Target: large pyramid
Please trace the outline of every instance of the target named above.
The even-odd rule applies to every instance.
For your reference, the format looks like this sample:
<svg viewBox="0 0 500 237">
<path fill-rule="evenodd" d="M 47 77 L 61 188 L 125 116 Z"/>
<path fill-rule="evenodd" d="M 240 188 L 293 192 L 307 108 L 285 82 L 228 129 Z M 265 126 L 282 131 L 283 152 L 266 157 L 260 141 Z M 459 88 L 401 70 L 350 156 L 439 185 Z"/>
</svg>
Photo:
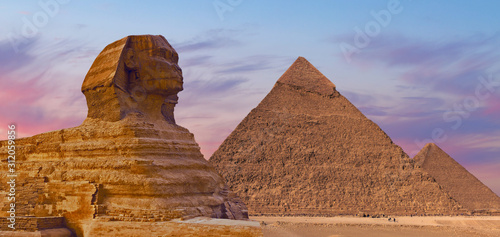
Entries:
<svg viewBox="0 0 500 237">
<path fill-rule="evenodd" d="M 436 180 L 439 184 L 451 197 L 459 202 L 463 206 L 469 210 L 476 213 L 487 212 L 493 209 L 499 211 L 500 211 L 500 198 L 480 181 L 439 147 L 433 143 L 429 143 L 414 157 L 416 165 L 420 166 Z"/>
<path fill-rule="evenodd" d="M 439 187 L 432 177 L 414 166 L 414 161 L 381 130 L 375 123 L 368 119 L 342 95 L 337 91 L 335 85 L 304 58 L 300 56 L 276 83 L 269 94 L 244 119 L 222 144 L 209 160 L 218 169 L 232 189 L 241 197 L 248 206 L 250 214 L 319 215 L 353 214 L 396 214 L 400 215 L 421 214 L 451 214 L 463 211 L 461 206 Z"/>
</svg>

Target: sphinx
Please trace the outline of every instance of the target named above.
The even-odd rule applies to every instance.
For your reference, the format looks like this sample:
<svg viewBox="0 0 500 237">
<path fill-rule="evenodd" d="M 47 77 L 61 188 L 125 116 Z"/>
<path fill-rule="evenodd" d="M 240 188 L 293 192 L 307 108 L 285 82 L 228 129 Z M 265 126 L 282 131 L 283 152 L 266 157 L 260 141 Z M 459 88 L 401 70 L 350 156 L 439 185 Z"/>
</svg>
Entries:
<svg viewBox="0 0 500 237">
<path fill-rule="evenodd" d="M 148 121 L 155 121 L 160 124 L 164 121 L 171 124 L 175 124 L 173 113 L 174 107 L 178 99 L 177 93 L 183 90 L 183 82 L 182 71 L 178 64 L 178 54 L 163 36 L 130 36 L 109 45 L 99 54 L 85 78 L 82 87 L 82 91 L 86 97 L 88 106 L 88 118 L 112 122 L 122 120 L 130 114 L 134 114 Z"/>
<path fill-rule="evenodd" d="M 229 191 L 223 179 L 203 157 L 192 133 L 175 123 L 174 108 L 178 100 L 177 94 L 183 90 L 182 70 L 178 65 L 178 54 L 163 36 L 141 35 L 126 37 L 110 44 L 98 55 L 84 79 L 82 91 L 86 98 L 88 107 L 88 116 L 80 126 L 54 131 L 16 140 L 17 190 L 16 215 L 41 217 L 64 216 L 69 227 L 82 236 L 90 222 L 95 220 L 132 221 L 163 221 L 178 218 L 204 217 L 235 219 L 248 219 L 247 209 L 237 196 Z M 0 186 L 5 198 L 7 189 L 6 166 L 1 166 Z M 0 155 L 7 158 L 7 141 L 0 141 Z M 1 206 L 6 211 L 9 204 L 4 197 Z"/>
</svg>

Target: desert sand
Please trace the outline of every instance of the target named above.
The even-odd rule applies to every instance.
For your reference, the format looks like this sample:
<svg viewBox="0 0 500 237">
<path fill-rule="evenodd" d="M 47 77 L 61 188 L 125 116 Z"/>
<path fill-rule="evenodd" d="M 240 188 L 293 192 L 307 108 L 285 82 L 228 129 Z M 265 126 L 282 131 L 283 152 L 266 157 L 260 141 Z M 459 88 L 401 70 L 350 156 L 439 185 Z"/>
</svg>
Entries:
<svg viewBox="0 0 500 237">
<path fill-rule="evenodd" d="M 290 217 L 268 216 L 252 216 L 249 218 L 260 222 L 265 236 L 282 237 L 305 237 L 312 236 L 316 237 L 357 236 L 372 236 L 376 237 L 397 236 L 407 236 L 412 237 L 423 236 L 427 237 L 440 236 L 482 236 L 487 237 L 492 236 L 500 236 L 500 217 L 496 216 L 422 216 L 415 217 L 401 216 L 396 216 L 396 222 L 388 221 L 389 217 L 385 218 L 365 218 L 352 216 L 332 217 Z"/>
</svg>

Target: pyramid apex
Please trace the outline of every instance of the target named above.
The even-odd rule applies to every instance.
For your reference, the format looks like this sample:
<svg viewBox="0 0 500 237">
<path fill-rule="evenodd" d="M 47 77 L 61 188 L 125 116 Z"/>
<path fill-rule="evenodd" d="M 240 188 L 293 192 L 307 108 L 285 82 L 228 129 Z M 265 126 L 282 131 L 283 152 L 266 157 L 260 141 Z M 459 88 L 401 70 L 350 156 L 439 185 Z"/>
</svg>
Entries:
<svg viewBox="0 0 500 237">
<path fill-rule="evenodd" d="M 422 165 L 428 162 L 428 158 L 431 157 L 437 158 L 442 157 L 449 157 L 448 153 L 447 153 L 437 145 L 434 143 L 428 143 L 413 157 L 417 163 L 417 164 Z"/>
<path fill-rule="evenodd" d="M 434 143 L 428 143 L 424 146 L 427 147 L 439 147 Z"/>
<path fill-rule="evenodd" d="M 439 148 L 439 146 L 438 146 L 434 143 L 428 143 L 421 149 L 424 150 L 428 150 L 434 148 Z"/>
<path fill-rule="evenodd" d="M 286 84 L 300 87 L 308 91 L 319 93 L 325 95 L 332 95 L 335 91 L 336 86 L 304 57 L 299 56 L 295 61 L 279 79 L 277 82 L 278 83 Z"/>
<path fill-rule="evenodd" d="M 437 144 L 433 143 L 427 143 L 422 150 L 431 150 L 431 149 L 435 152 L 445 153 L 448 154 L 445 151 L 440 148 Z"/>
<path fill-rule="evenodd" d="M 303 60 L 308 63 L 309 63 L 309 61 L 303 57 L 301 56 L 300 56 L 295 60 L 297 61 L 301 60 L 302 61 Z"/>
</svg>

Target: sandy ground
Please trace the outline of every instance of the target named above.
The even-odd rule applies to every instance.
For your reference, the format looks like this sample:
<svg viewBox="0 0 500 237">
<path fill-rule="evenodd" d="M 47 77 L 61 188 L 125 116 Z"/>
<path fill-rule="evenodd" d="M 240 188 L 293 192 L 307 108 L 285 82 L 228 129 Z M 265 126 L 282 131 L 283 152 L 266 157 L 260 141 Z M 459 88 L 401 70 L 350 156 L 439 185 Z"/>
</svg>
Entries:
<svg viewBox="0 0 500 237">
<path fill-rule="evenodd" d="M 485 217 L 487 216 L 478 217 L 396 217 L 396 222 L 389 222 L 387 218 L 338 217 L 281 217 L 259 216 L 253 216 L 249 218 L 260 222 L 265 236 L 280 237 L 307 237 L 312 236 L 316 237 L 365 236 L 383 237 L 390 236 L 424 237 L 459 236 L 475 236 L 496 237 L 500 236 L 500 217 Z"/>
</svg>

